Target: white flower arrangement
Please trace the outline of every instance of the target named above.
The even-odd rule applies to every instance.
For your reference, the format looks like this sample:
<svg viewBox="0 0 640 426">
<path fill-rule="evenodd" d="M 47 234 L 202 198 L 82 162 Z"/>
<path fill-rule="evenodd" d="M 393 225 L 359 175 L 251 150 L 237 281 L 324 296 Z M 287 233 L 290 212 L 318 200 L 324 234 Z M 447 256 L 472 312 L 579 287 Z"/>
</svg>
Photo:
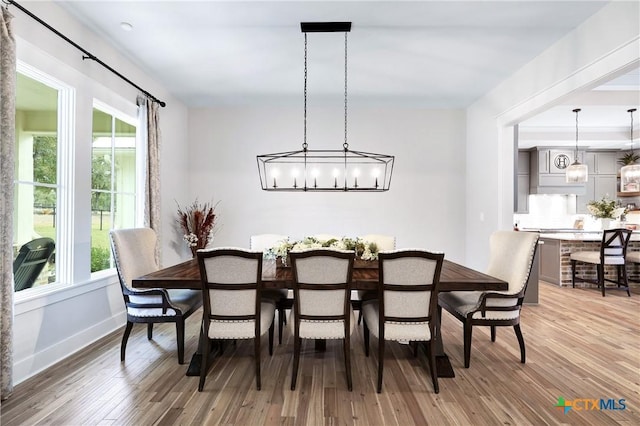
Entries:
<svg viewBox="0 0 640 426">
<path fill-rule="evenodd" d="M 351 250 L 355 251 L 357 257 L 363 260 L 372 261 L 377 260 L 379 249 L 375 243 L 361 238 L 354 239 L 345 237 L 339 239 L 321 240 L 314 237 L 306 237 L 298 241 L 289 241 L 288 239 L 282 240 L 265 252 L 265 258 L 269 259 L 284 258 L 292 251 L 297 251 L 321 248 L 330 248 L 342 250 Z"/>
<path fill-rule="evenodd" d="M 607 199 L 607 197 L 603 197 L 600 201 L 590 201 L 587 206 L 587 208 L 593 217 L 597 218 L 612 219 L 616 219 L 626 212 L 626 208 L 618 206 L 616 201 Z"/>
</svg>

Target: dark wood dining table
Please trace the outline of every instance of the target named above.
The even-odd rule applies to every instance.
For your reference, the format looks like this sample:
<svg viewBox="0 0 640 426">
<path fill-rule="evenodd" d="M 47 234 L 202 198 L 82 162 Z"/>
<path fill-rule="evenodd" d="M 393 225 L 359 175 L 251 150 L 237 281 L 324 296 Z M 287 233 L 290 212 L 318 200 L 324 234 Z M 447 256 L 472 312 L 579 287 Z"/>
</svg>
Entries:
<svg viewBox="0 0 640 426">
<path fill-rule="evenodd" d="M 475 270 L 445 259 L 443 264 L 438 291 L 503 291 L 508 289 L 508 283 L 504 281 Z M 193 259 L 150 273 L 132 280 L 133 288 L 197 289 L 201 289 L 201 279 L 197 259 Z M 378 273 L 377 262 L 370 262 L 356 261 L 353 271 L 351 290 L 376 290 L 378 283 Z M 262 278 L 264 288 L 292 288 L 292 272 L 290 267 L 277 267 L 275 261 L 266 259 L 263 263 L 263 271 Z M 437 322 L 436 345 L 436 356 L 438 377 L 455 377 L 454 371 L 445 352 L 440 331 L 440 318 L 436 318 Z M 187 375 L 199 375 L 200 356 L 199 351 L 193 356 Z"/>
</svg>

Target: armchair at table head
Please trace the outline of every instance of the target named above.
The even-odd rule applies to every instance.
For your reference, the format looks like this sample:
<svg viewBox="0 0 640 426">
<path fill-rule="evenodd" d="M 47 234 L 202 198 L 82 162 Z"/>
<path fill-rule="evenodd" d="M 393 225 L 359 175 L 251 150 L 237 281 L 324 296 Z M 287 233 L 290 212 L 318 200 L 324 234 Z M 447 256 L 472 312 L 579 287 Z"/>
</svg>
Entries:
<svg viewBox="0 0 640 426">
<path fill-rule="evenodd" d="M 385 340 L 420 342 L 427 342 L 427 351 L 434 392 L 439 393 L 435 360 L 435 333 L 438 287 L 445 254 L 413 249 L 383 252 L 379 254 L 379 281 L 377 298 L 363 302 L 365 354 L 369 356 L 369 330 L 378 338 L 378 377 L 377 392 L 381 393 L 383 376 Z"/>
<path fill-rule="evenodd" d="M 209 354 L 209 339 L 254 339 L 256 384 L 257 390 L 261 389 L 260 366 L 260 337 L 269 331 L 269 353 L 272 354 L 275 305 L 273 300 L 262 298 L 262 251 L 250 251 L 238 248 L 217 248 L 197 251 L 198 262 L 202 281 L 203 303 L 202 332 L 202 353 Z M 198 391 L 203 390 L 208 368 L 208 357 L 204 355 L 202 359 Z"/>
<path fill-rule="evenodd" d="M 521 362 L 525 363 L 526 358 L 524 341 L 520 328 L 520 312 L 539 238 L 537 233 L 510 231 L 495 231 L 490 238 L 490 259 L 486 273 L 507 282 L 509 286 L 508 291 L 498 292 L 464 291 L 443 292 L 439 294 L 439 309 L 443 308 L 463 323 L 464 331 L 464 359 L 466 369 L 470 364 L 470 357 L 472 330 L 473 325 L 483 325 L 491 327 L 491 340 L 495 342 L 497 326 L 513 326 L 518 340 L 521 352 Z"/>
<path fill-rule="evenodd" d="M 177 337 L 179 364 L 184 363 L 184 320 L 202 305 L 202 299 L 201 292 L 195 290 L 135 289 L 131 284 L 133 279 L 160 269 L 155 259 L 155 249 L 157 238 L 155 231 L 149 228 L 116 229 L 109 232 L 112 251 L 118 274 L 127 314 L 127 321 L 121 345 L 121 361 L 125 360 L 126 345 L 134 323 L 147 323 L 147 338 L 152 339 L 153 323 L 175 322 Z"/>
<path fill-rule="evenodd" d="M 572 285 L 575 289 L 576 278 L 582 281 L 597 284 L 601 289 L 603 298 L 605 295 L 605 286 L 606 282 L 611 282 L 617 284 L 617 289 L 626 290 L 629 297 L 630 295 L 626 266 L 627 258 L 627 247 L 632 231 L 625 229 L 610 229 L 604 231 L 600 245 L 599 250 L 593 251 L 582 251 L 571 253 L 570 257 L 572 272 Z M 596 265 L 597 276 L 597 280 L 590 279 L 576 276 L 576 270 L 577 262 Z M 605 265 L 611 265 L 615 266 L 617 273 L 617 279 L 613 280 L 605 277 Z"/>
<path fill-rule="evenodd" d="M 278 330 L 278 338 L 279 344 L 282 344 L 282 339 L 283 329 L 286 322 L 285 310 L 290 309 L 293 305 L 293 292 L 287 289 L 270 289 L 262 291 L 262 297 L 273 299 L 276 303 L 276 308 L 278 312 L 278 321 L 279 325 Z M 250 249 L 256 251 L 261 251 L 265 253 L 281 241 L 286 241 L 290 238 L 286 235 L 276 234 L 259 234 L 250 236 Z"/>
<path fill-rule="evenodd" d="M 304 251 L 292 251 L 290 255 L 292 263 L 294 294 L 294 306 L 292 315 L 294 323 L 294 358 L 292 376 L 291 389 L 295 390 L 301 347 L 301 339 L 344 339 L 344 352 L 348 390 L 352 390 L 350 351 L 350 336 L 353 330 L 354 321 L 353 312 L 350 301 L 350 286 L 355 253 L 351 251 L 324 249 L 315 249 Z"/>
<path fill-rule="evenodd" d="M 14 287 L 14 291 L 20 291 L 32 287 L 35 282 L 54 252 L 55 248 L 55 242 L 50 238 L 43 237 L 35 239 L 25 244 L 20 248 L 19 253 L 13 263 Z"/>
</svg>

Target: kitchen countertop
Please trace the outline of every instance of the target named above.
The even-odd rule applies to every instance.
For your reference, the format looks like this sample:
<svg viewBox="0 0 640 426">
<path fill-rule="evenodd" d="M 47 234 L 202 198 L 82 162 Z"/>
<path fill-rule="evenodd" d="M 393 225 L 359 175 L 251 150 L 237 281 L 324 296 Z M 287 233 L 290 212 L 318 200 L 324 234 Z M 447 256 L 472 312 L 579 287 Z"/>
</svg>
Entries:
<svg viewBox="0 0 640 426">
<path fill-rule="evenodd" d="M 520 231 L 531 232 L 539 232 L 541 238 L 569 241 L 601 241 L 602 237 L 602 231 L 582 230 L 567 228 L 524 228 Z M 640 230 L 634 230 L 631 237 L 630 241 L 640 241 Z"/>
<path fill-rule="evenodd" d="M 566 232 L 560 232 L 540 233 L 540 238 L 553 239 L 567 241 L 598 241 L 598 242 L 602 240 L 602 232 L 592 231 L 587 232 L 576 232 L 572 233 Z M 640 234 L 638 231 L 634 231 L 631 236 L 630 241 L 640 241 Z"/>
</svg>

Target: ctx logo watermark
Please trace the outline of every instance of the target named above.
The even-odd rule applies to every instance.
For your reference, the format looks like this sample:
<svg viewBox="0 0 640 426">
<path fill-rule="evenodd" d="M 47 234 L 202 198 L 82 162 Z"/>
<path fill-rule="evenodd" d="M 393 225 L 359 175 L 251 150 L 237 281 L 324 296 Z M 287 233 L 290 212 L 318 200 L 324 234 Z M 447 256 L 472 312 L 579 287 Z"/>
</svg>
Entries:
<svg viewBox="0 0 640 426">
<path fill-rule="evenodd" d="M 615 399 L 607 398 L 609 399 L 602 398 L 598 399 L 580 398 L 566 401 L 564 397 L 559 397 L 555 407 L 562 409 L 565 414 L 571 410 L 580 411 L 589 411 L 612 410 L 626 410 L 626 403 L 625 399 Z"/>
</svg>

